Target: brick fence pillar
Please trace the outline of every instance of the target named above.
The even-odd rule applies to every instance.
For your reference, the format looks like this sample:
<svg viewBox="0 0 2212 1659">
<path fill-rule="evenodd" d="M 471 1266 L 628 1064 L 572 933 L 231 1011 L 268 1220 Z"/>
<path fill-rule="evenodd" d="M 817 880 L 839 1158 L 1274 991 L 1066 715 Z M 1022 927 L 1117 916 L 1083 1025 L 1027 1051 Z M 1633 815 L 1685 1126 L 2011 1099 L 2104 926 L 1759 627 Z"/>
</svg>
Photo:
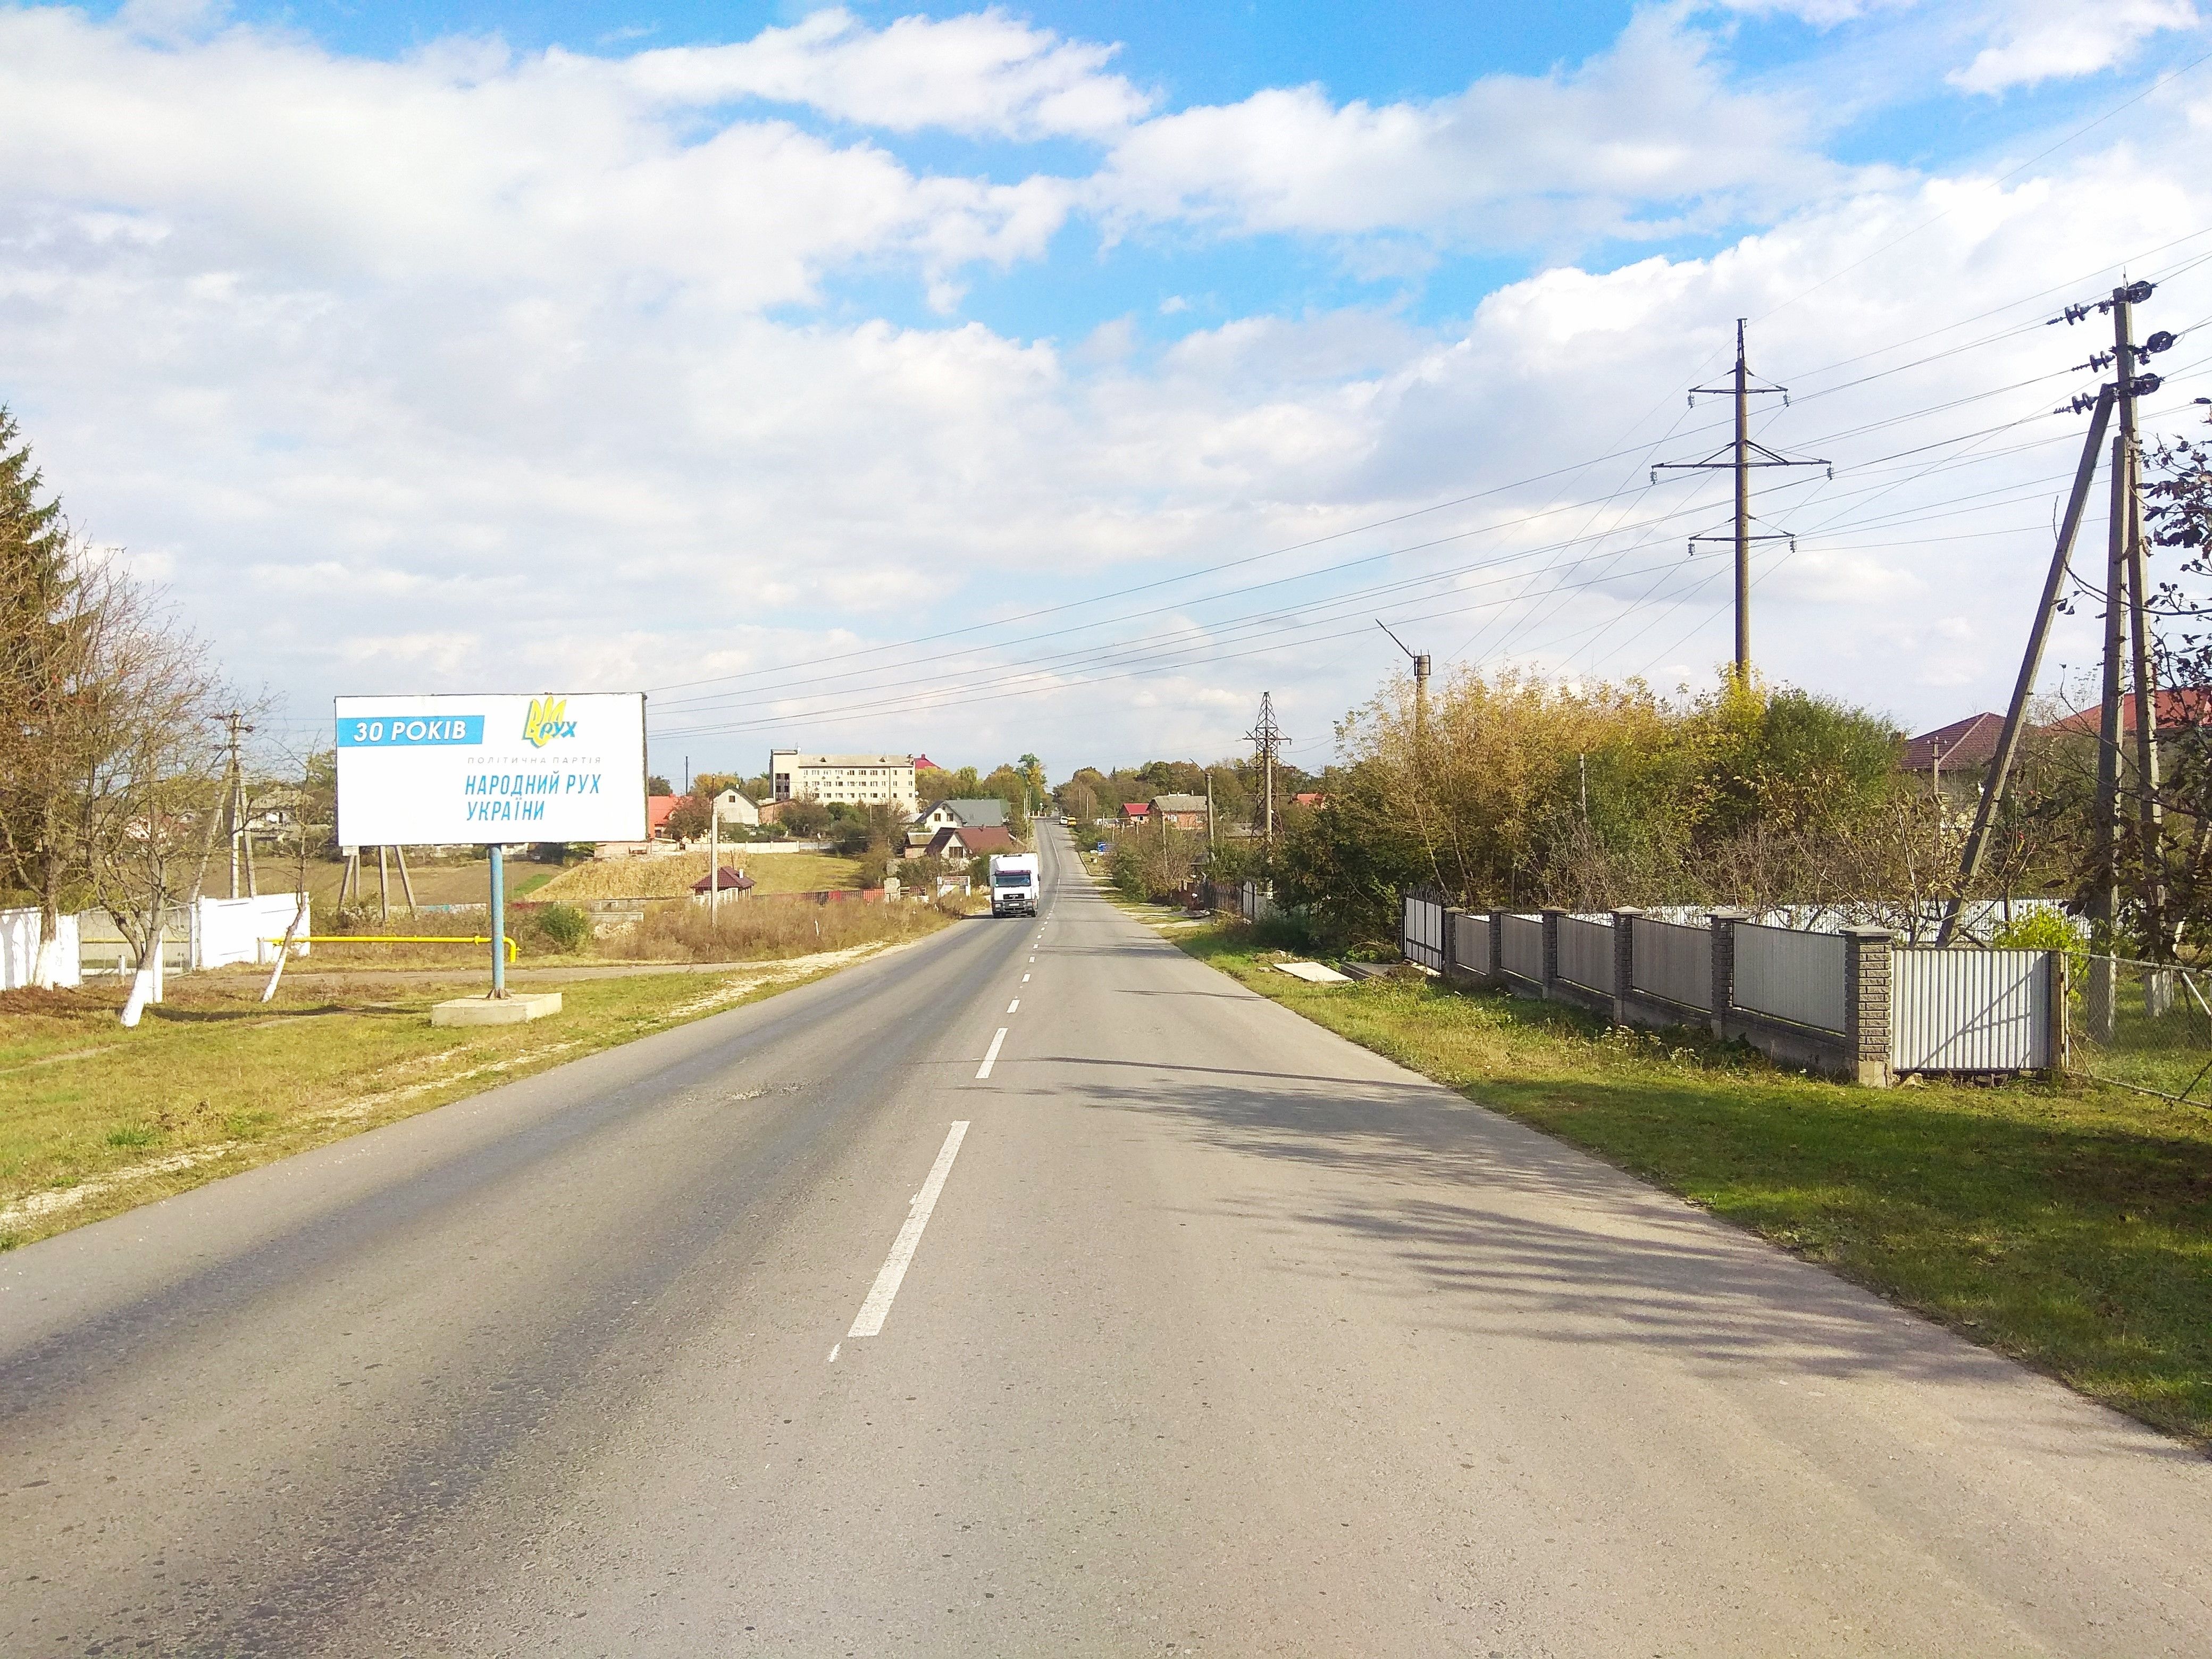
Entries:
<svg viewBox="0 0 2212 1659">
<path fill-rule="evenodd" d="M 1735 924 L 1749 920 L 1749 912 L 1735 909 L 1717 909 L 1709 914 L 1709 924 L 1711 929 L 1711 974 L 1710 995 L 1711 1029 L 1716 1036 L 1726 1037 L 1726 1018 L 1734 1007 L 1734 970 Z"/>
<path fill-rule="evenodd" d="M 1493 908 L 1487 915 L 1487 930 L 1489 943 L 1489 972 L 1493 984 L 1503 987 L 1503 945 L 1504 912 Z"/>
<path fill-rule="evenodd" d="M 1462 913 L 1448 905 L 1442 911 L 1441 973 L 1447 981 L 1455 978 L 1459 965 L 1456 959 L 1457 920 Z"/>
<path fill-rule="evenodd" d="M 1635 919 L 1643 913 L 1638 907 L 1621 907 L 1611 911 L 1614 932 L 1613 968 L 1613 1000 L 1612 1018 L 1615 1024 L 1627 1024 L 1624 1003 L 1632 992 L 1634 981 L 1633 926 Z"/>
<path fill-rule="evenodd" d="M 1887 1086 L 1893 1079 L 1890 1066 L 1893 932 L 1876 927 L 1854 927 L 1843 929 L 1845 949 L 1845 1038 L 1849 1048 L 1848 1060 L 1855 1081 L 1866 1086 Z"/>
<path fill-rule="evenodd" d="M 1541 994 L 1546 1000 L 1551 999 L 1559 979 L 1559 939 L 1560 921 L 1568 913 L 1562 908 L 1548 907 L 1541 909 Z"/>
</svg>

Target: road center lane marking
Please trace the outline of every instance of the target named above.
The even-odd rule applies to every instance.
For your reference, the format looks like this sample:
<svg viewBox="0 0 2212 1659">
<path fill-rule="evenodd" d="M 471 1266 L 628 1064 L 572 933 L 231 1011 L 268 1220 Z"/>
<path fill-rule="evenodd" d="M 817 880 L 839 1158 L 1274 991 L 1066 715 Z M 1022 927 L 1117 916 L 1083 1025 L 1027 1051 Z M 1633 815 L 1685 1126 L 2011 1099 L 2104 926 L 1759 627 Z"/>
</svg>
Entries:
<svg viewBox="0 0 2212 1659">
<path fill-rule="evenodd" d="M 987 1079 L 991 1075 L 994 1066 L 1007 1032 L 1007 1028 L 999 1028 L 980 1066 L 976 1076 L 978 1079 Z"/>
<path fill-rule="evenodd" d="M 1017 998 L 1011 1001 L 1006 1012 L 1012 1014 L 1018 1011 L 1020 999 Z"/>
<path fill-rule="evenodd" d="M 1030 975 L 1025 973 L 1022 977 L 1022 983 L 1026 983 L 1030 981 Z"/>
<path fill-rule="evenodd" d="M 847 1335 L 852 1340 L 879 1334 L 969 1125 L 968 1121 L 956 1121 L 951 1124 L 948 1134 L 921 1191 L 913 1198 L 908 1216 Z"/>
</svg>

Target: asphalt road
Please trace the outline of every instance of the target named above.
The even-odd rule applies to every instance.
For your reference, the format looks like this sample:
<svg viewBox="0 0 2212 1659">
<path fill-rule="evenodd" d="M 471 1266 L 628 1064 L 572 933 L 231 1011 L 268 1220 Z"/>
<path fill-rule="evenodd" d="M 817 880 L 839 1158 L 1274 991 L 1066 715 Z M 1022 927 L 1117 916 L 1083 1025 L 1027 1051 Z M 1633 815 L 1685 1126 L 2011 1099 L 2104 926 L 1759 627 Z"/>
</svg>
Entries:
<svg viewBox="0 0 2212 1659">
<path fill-rule="evenodd" d="M 1193 962 L 1088 892 L 1056 829 L 1046 835 L 1048 920 L 967 922 L 890 958 L 0 1258 L 0 1654 L 561 1655 L 854 1654 L 2202 1655 L 2212 1650 L 2212 1463 L 1318 1030 Z"/>
</svg>

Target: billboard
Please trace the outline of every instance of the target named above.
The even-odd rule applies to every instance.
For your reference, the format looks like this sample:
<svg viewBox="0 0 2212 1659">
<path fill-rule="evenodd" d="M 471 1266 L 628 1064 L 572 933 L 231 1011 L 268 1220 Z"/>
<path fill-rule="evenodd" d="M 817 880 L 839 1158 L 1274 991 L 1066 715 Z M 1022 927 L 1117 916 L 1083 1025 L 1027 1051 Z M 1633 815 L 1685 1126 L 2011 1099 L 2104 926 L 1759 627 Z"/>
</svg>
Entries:
<svg viewBox="0 0 2212 1659">
<path fill-rule="evenodd" d="M 341 696 L 335 700 L 338 842 L 344 846 L 647 840 L 644 698 L 642 694 Z"/>
</svg>

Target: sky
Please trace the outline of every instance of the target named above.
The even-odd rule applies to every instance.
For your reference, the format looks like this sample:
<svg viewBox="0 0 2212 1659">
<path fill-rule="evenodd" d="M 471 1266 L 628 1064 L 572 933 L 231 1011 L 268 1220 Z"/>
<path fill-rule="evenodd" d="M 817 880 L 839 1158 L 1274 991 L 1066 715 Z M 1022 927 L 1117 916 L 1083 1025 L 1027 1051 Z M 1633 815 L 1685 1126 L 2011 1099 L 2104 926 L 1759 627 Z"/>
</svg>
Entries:
<svg viewBox="0 0 2212 1659">
<path fill-rule="evenodd" d="M 1730 651 L 1729 593 L 1723 476 L 1651 469 L 1716 452 L 1738 318 L 1761 383 L 1755 435 L 1799 465 L 1758 476 L 1753 655 L 1765 677 L 1867 706 L 1915 732 L 2005 702 L 2087 421 L 2069 410 L 2112 323 L 2046 320 L 2137 277 L 2155 284 L 2136 326 L 2176 336 L 2145 412 L 2152 437 L 2202 431 L 2212 373 L 2212 15 L 2197 0 L 1752 0 L 1512 7 L 1076 0 L 1052 6 L 217 3 L 137 0 L 76 8 L 0 4 L 0 388 L 80 533 L 161 590 L 244 694 L 265 698 L 270 754 L 325 742 L 336 693 L 647 690 L 655 769 L 763 771 L 770 746 L 908 753 L 987 767 L 1025 750 L 1073 769 L 1238 752 L 1266 692 L 1304 767 L 1329 761 L 1336 722 L 1407 664 L 1378 619 L 1438 669 L 1705 689 Z M 2094 593 L 2055 639 L 2044 689 L 2077 687 L 2096 652 Z M 2083 546 L 2103 547 L 2101 483 Z"/>
</svg>

